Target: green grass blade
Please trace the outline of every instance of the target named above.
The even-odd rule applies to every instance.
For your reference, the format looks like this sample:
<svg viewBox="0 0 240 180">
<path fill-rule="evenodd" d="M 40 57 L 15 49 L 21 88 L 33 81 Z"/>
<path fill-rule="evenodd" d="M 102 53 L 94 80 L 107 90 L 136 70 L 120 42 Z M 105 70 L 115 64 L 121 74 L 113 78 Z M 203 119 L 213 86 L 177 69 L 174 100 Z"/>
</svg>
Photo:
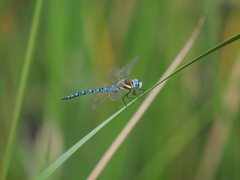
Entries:
<svg viewBox="0 0 240 180">
<path fill-rule="evenodd" d="M 206 52 L 202 54 L 193 60 L 181 67 L 175 71 L 170 75 L 165 78 L 164 79 L 157 83 L 146 91 L 145 93 L 140 96 L 140 97 L 144 95 L 144 94 L 148 92 L 160 84 L 174 75 L 180 71 L 184 69 L 190 65 L 206 56 L 211 53 L 231 43 L 239 39 L 240 39 L 240 34 L 238 34 L 234 36 L 225 41 L 209 50 Z"/>
<path fill-rule="evenodd" d="M 86 142 L 102 128 L 112 120 L 126 108 L 127 107 L 124 107 L 110 117 L 101 124 L 88 134 L 60 157 L 52 164 L 45 170 L 34 179 L 36 180 L 40 180 L 48 178 L 51 174 L 69 158 L 72 154 Z M 233 37 L 214 47 L 208 51 L 199 56 L 185 65 L 175 71 L 170 75 L 155 85 L 149 89 L 143 94 L 140 97 L 151 90 L 157 86 L 161 83 L 180 71 L 197 61 L 211 53 L 235 41 L 239 39 L 240 38 L 240 34 L 237 34 L 237 35 Z M 128 104 L 128 106 L 135 102 L 138 98 L 137 98 Z"/>
<path fill-rule="evenodd" d="M 98 126 L 83 138 L 79 141 L 66 152 L 60 157 L 44 171 L 39 175 L 34 179 L 36 180 L 40 180 L 48 178 L 57 168 L 61 165 L 77 150 L 86 142 L 101 129 L 112 120 L 120 113 L 126 108 L 124 107 L 121 109 L 106 120 Z"/>
<path fill-rule="evenodd" d="M 2 180 L 6 179 L 7 174 L 12 156 L 13 152 L 15 139 L 17 132 L 17 128 L 19 120 L 20 111 L 22 106 L 23 98 L 25 90 L 29 69 L 33 54 L 34 50 L 37 32 L 40 17 L 42 4 L 42 0 L 38 0 L 36 3 L 33 19 L 30 32 L 28 44 L 24 61 L 23 70 L 21 75 L 20 80 L 19 88 L 17 92 L 16 100 L 13 113 L 13 118 L 9 139 L 7 145 L 2 167 Z"/>
</svg>

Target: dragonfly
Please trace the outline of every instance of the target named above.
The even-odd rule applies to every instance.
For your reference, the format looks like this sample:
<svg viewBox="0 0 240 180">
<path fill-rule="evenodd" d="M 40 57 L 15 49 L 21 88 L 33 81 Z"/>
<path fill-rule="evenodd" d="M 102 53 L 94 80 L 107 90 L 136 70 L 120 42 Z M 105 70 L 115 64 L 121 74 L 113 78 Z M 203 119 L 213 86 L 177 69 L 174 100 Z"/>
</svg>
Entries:
<svg viewBox="0 0 240 180">
<path fill-rule="evenodd" d="M 125 66 L 120 69 L 120 67 L 116 66 L 110 69 L 106 76 L 102 82 L 102 83 L 104 87 L 102 88 L 93 89 L 76 93 L 71 95 L 69 95 L 61 99 L 62 100 L 70 99 L 73 98 L 93 93 L 99 93 L 95 98 L 93 103 L 92 108 L 95 109 L 105 102 L 110 96 L 111 101 L 115 101 L 119 99 L 121 98 L 121 96 L 125 105 L 127 109 L 127 105 L 124 99 L 127 97 L 131 103 L 131 99 L 137 98 L 137 97 L 143 93 L 143 92 L 137 94 L 135 90 L 139 90 L 146 91 L 143 89 L 141 89 L 142 85 L 141 81 L 137 79 L 129 79 L 127 78 L 128 76 L 139 59 L 139 57 L 135 57 L 135 58 L 129 61 Z M 122 97 L 122 94 L 125 90 L 126 91 L 128 92 Z M 131 97 L 127 96 L 131 93 Z"/>
</svg>

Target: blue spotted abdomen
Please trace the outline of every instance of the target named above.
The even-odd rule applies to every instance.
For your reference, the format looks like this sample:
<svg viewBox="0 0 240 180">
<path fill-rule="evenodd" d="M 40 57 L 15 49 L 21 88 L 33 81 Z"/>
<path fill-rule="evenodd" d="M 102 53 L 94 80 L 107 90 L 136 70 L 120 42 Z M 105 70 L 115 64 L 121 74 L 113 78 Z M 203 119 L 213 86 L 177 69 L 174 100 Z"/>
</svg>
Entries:
<svg viewBox="0 0 240 180">
<path fill-rule="evenodd" d="M 85 95 L 93 93 L 103 92 L 108 91 L 115 91 L 115 86 L 110 86 L 112 87 L 105 88 L 101 88 L 93 89 L 89 90 L 76 93 L 65 97 L 60 100 L 63 100 L 68 99 L 76 97 Z"/>
</svg>

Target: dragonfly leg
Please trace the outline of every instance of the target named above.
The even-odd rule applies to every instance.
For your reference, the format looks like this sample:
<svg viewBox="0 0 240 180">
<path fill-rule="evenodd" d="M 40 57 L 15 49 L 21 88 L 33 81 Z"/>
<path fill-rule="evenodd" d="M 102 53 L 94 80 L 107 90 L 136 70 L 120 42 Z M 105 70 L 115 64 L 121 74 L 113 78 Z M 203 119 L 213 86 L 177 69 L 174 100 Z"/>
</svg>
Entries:
<svg viewBox="0 0 240 180">
<path fill-rule="evenodd" d="M 130 89 L 129 92 L 122 97 L 124 98 L 122 98 L 124 103 L 126 107 L 126 111 L 127 109 L 127 105 L 124 99 L 126 96 L 128 98 L 131 103 L 130 97 L 129 99 L 128 95 L 131 91 Z"/>
<path fill-rule="evenodd" d="M 144 93 L 145 92 L 138 93 L 138 94 L 134 91 L 136 90 L 134 90 L 131 96 L 131 99 L 134 99 L 140 97 L 138 96 Z M 141 89 L 138 90 L 146 91 L 147 90 Z"/>
</svg>

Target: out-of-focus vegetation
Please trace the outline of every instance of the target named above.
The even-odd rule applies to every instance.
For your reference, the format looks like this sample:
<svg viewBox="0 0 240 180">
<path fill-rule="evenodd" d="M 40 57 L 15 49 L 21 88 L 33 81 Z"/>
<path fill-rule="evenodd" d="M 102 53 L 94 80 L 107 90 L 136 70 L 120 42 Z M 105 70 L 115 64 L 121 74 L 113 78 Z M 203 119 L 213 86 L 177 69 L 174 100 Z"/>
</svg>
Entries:
<svg viewBox="0 0 240 180">
<path fill-rule="evenodd" d="M 185 63 L 223 41 L 238 33 L 240 29 L 240 3 L 236 1 L 162 1 L 158 0 L 140 1 L 73 1 L 52 0 L 43 2 L 36 43 L 28 78 L 19 120 L 16 143 L 8 174 L 8 179 L 32 179 L 42 171 L 89 132 L 124 105 L 121 100 L 114 102 L 108 100 L 94 111 L 91 107 L 95 95 L 93 94 L 60 102 L 61 98 L 76 92 L 102 87 L 102 81 L 110 68 L 116 65 L 122 66 L 136 56 L 141 57 L 128 78 L 136 78 L 142 80 L 144 90 L 150 87 L 156 82 L 184 45 L 191 34 L 203 11 L 207 14 L 206 21 L 196 43 L 185 59 Z M 239 111 L 240 53 L 240 42 L 237 41 L 189 67 L 171 78 L 127 139 L 122 145 L 101 174 L 99 179 L 200 179 L 240 179 L 240 115 Z M 2 0 L 0 4 L 0 113 L 0 164 L 2 164 L 12 123 L 14 107 L 24 60 L 36 1 L 30 1 Z M 143 100 L 143 97 L 92 138 L 61 166 L 50 178 L 54 179 L 85 179 Z M 192 140 L 182 147 L 183 142 L 188 138 Z M 178 156 L 171 158 L 179 150 Z"/>
</svg>

